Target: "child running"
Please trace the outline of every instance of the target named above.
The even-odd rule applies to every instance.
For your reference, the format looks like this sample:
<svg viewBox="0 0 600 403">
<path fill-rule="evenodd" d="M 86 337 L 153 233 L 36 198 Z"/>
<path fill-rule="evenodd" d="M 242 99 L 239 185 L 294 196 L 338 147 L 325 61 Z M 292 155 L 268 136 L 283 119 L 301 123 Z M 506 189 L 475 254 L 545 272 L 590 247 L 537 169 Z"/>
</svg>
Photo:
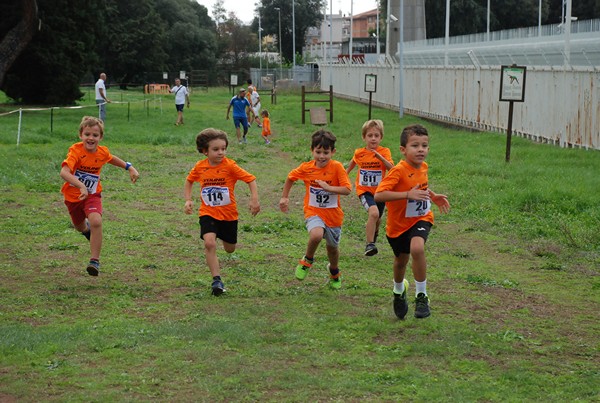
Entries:
<svg viewBox="0 0 600 403">
<path fill-rule="evenodd" d="M 374 194 L 377 187 L 388 170 L 393 168 L 393 160 L 389 148 L 380 146 L 384 133 L 384 128 L 382 120 L 369 120 L 362 125 L 362 137 L 366 147 L 356 149 L 353 157 L 346 170 L 348 174 L 353 170 L 355 166 L 358 166 L 358 171 L 355 182 L 356 192 L 363 207 L 367 210 L 368 216 L 366 227 L 366 239 L 365 256 L 372 256 L 378 253 L 376 243 L 382 215 L 384 214 L 385 202 L 380 202 L 376 203 L 374 199 Z"/>
<path fill-rule="evenodd" d="M 111 154 L 107 147 L 98 145 L 103 138 L 104 128 L 102 120 L 89 116 L 84 116 L 81 121 L 79 128 L 79 137 L 82 141 L 72 145 L 69 149 L 66 158 L 62 163 L 60 175 L 65 182 L 61 190 L 64 196 L 64 202 L 68 209 L 74 228 L 82 233 L 89 240 L 91 256 L 86 269 L 89 275 L 98 276 L 100 268 L 100 256 L 102 244 L 102 215 L 103 211 L 101 194 L 102 190 L 100 175 L 102 168 L 106 163 L 123 168 L 128 171 L 131 180 L 134 184 L 139 177 L 139 173 L 131 164 Z"/>
<path fill-rule="evenodd" d="M 270 119 L 268 110 L 264 109 L 261 114 L 263 118 L 262 121 L 262 136 L 265 141 L 265 144 L 270 144 L 269 135 L 270 137 L 272 135 L 271 130 Z"/>
<path fill-rule="evenodd" d="M 341 162 L 331 160 L 336 151 L 335 146 L 336 138 L 331 132 L 322 129 L 313 133 L 311 147 L 313 160 L 302 164 L 290 172 L 285 182 L 279 205 L 282 212 L 287 212 L 289 207 L 289 194 L 293 184 L 297 179 L 305 182 L 304 215 L 306 227 L 309 233 L 309 239 L 305 254 L 295 269 L 295 275 L 298 280 L 303 280 L 314 262 L 314 257 L 321 240 L 325 238 L 328 258 L 329 280 L 329 286 L 334 289 L 341 289 L 341 274 L 339 268 L 339 245 L 344 215 L 340 205 L 340 195 L 347 195 L 351 193 L 351 184 Z"/>
<path fill-rule="evenodd" d="M 219 296 L 226 291 L 220 275 L 220 267 L 217 255 L 217 238 L 221 239 L 226 253 L 234 253 L 237 241 L 238 213 L 234 190 L 237 181 L 241 180 L 247 183 L 251 194 L 249 204 L 251 214 L 255 216 L 260 210 L 256 180 L 256 177 L 238 166 L 236 162 L 225 157 L 228 145 L 228 139 L 225 132 L 210 127 L 200 132 L 196 139 L 197 150 L 207 158 L 197 162 L 188 175 L 184 187 L 185 204 L 184 208 L 185 214 L 193 214 L 192 188 L 195 181 L 200 183 L 200 204 L 199 213 L 200 236 L 204 243 L 206 261 L 213 278 L 212 287 L 212 295 Z"/>
<path fill-rule="evenodd" d="M 443 213 L 449 212 L 450 206 L 447 196 L 435 193 L 428 187 L 428 166 L 425 160 L 429 151 L 429 136 L 426 128 L 418 124 L 405 127 L 401 134 L 400 149 L 405 158 L 396 165 L 380 183 L 374 197 L 376 202 L 386 202 L 388 213 L 386 229 L 387 238 L 395 256 L 393 265 L 394 283 L 394 295 L 393 308 L 397 317 L 403 319 L 408 311 L 407 294 L 409 283 L 404 277 L 409 259 L 412 256 L 412 269 L 416 287 L 415 309 L 414 316 L 419 319 L 430 316 L 429 300 L 426 288 L 426 270 L 425 243 L 434 221 L 434 215 L 430 208 L 433 201 Z"/>
</svg>

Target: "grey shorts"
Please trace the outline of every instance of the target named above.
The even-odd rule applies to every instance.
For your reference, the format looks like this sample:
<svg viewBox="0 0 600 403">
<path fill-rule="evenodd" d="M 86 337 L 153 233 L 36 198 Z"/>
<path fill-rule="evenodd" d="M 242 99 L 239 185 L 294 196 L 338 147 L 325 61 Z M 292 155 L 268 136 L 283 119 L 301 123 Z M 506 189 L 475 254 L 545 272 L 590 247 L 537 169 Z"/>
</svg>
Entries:
<svg viewBox="0 0 600 403">
<path fill-rule="evenodd" d="M 313 229 L 319 227 L 324 228 L 324 234 L 323 236 L 328 246 L 337 248 L 339 245 L 341 237 L 341 227 L 328 227 L 324 222 L 319 216 L 313 216 L 306 219 L 305 222 L 306 227 L 309 232 Z"/>
</svg>

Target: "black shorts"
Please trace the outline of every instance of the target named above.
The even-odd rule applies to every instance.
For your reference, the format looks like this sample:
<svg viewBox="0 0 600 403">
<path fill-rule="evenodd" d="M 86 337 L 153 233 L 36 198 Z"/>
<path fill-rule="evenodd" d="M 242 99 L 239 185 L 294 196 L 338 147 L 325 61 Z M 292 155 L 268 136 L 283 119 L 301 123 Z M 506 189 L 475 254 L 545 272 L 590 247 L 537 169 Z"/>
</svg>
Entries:
<svg viewBox="0 0 600 403">
<path fill-rule="evenodd" d="M 405 232 L 398 237 L 394 238 L 387 237 L 389 243 L 396 257 L 399 257 L 400 254 L 410 254 L 410 247 L 411 241 L 413 237 L 423 237 L 426 243 L 432 225 L 430 222 L 424 221 L 418 221 L 415 225 Z"/>
<path fill-rule="evenodd" d="M 174 105 L 176 106 L 176 111 L 181 112 L 184 110 L 184 104 L 178 104 Z"/>
<path fill-rule="evenodd" d="M 210 216 L 205 215 L 199 217 L 200 231 L 200 238 L 203 239 L 204 234 L 211 233 L 215 233 L 217 238 L 221 239 L 221 240 L 230 244 L 237 244 L 237 235 L 238 221 L 227 221 L 217 220 Z"/>
<path fill-rule="evenodd" d="M 384 212 L 385 206 L 385 202 L 375 202 L 373 194 L 369 192 L 365 192 L 359 196 L 359 199 L 364 208 L 368 211 L 371 206 L 377 206 L 380 218 L 382 217 Z"/>
</svg>

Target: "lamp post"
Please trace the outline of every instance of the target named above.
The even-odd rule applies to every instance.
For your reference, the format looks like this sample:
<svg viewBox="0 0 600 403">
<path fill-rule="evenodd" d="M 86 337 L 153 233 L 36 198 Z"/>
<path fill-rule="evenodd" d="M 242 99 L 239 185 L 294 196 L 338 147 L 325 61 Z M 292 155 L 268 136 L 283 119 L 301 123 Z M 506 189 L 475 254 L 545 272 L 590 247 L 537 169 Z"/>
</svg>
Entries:
<svg viewBox="0 0 600 403">
<path fill-rule="evenodd" d="M 377 38 L 377 50 L 378 62 L 379 60 L 380 50 L 379 25 L 380 21 L 379 20 L 379 4 L 377 1 L 377 10 L 376 19 L 377 17 L 376 24 L 376 28 L 377 34 L 376 32 Z"/>
<path fill-rule="evenodd" d="M 278 39 L 279 45 L 280 69 L 280 78 L 281 80 L 282 72 L 282 50 L 281 31 L 281 10 L 278 6 L 274 9 L 278 11 L 279 31 Z"/>
<path fill-rule="evenodd" d="M 399 85 L 400 89 L 399 94 L 399 118 L 402 118 L 404 114 L 404 101 L 403 97 L 404 73 L 403 68 L 404 70 L 403 46 L 404 36 L 404 0 L 400 0 L 399 21 L 399 39 Z"/>
<path fill-rule="evenodd" d="M 349 50 L 349 63 L 352 64 L 353 58 L 352 60 L 353 52 L 353 0 L 351 0 L 350 22 L 350 31 Z"/>
<path fill-rule="evenodd" d="M 292 56 L 293 60 L 293 78 L 295 78 L 295 68 L 296 64 L 295 57 L 296 53 L 295 32 L 295 0 L 292 0 L 292 24 L 293 54 Z"/>
<path fill-rule="evenodd" d="M 259 67 L 262 72 L 262 33 L 261 22 L 260 13 L 258 16 L 258 21 L 259 25 L 258 29 L 259 39 Z"/>
</svg>

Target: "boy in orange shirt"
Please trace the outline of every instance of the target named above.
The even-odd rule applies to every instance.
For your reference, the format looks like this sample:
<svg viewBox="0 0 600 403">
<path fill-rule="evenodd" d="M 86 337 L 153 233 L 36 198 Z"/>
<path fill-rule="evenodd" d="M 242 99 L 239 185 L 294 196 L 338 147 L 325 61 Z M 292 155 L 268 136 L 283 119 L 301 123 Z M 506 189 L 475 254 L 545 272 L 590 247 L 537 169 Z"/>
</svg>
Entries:
<svg viewBox="0 0 600 403">
<path fill-rule="evenodd" d="M 61 190 L 64 196 L 64 202 L 68 209 L 74 227 L 84 235 L 90 242 L 91 257 L 86 269 L 89 275 L 98 277 L 100 264 L 99 260 L 102 246 L 102 207 L 100 174 L 103 166 L 107 163 L 127 170 L 133 183 L 139 178 L 139 174 L 132 164 L 112 155 L 107 147 L 100 146 L 99 142 L 103 139 L 104 127 L 102 120 L 89 116 L 84 116 L 80 124 L 79 131 L 79 137 L 82 141 L 74 144 L 70 147 L 66 158 L 62 163 L 60 175 L 65 182 Z"/>
<path fill-rule="evenodd" d="M 384 127 L 382 120 L 369 120 L 362 125 L 362 137 L 366 145 L 362 148 L 356 149 L 353 158 L 346 169 L 348 174 L 353 170 L 355 166 L 359 167 L 355 182 L 356 192 L 363 206 L 367 210 L 368 218 L 366 225 L 366 239 L 365 256 L 372 256 L 378 253 L 376 242 L 378 232 L 385 205 L 383 202 L 376 203 L 374 199 L 374 194 L 377 187 L 388 170 L 394 166 L 390 148 L 380 146 L 384 133 Z"/>
<path fill-rule="evenodd" d="M 426 270 L 425 243 L 434 221 L 434 215 L 430 208 L 433 201 L 444 214 L 449 211 L 450 206 L 446 195 L 434 193 L 428 186 L 428 166 L 425 159 L 429 151 L 429 136 L 426 128 L 418 124 L 405 127 L 401 134 L 400 149 L 405 158 L 396 165 L 380 183 L 375 194 L 375 202 L 386 202 L 388 213 L 386 232 L 388 241 L 395 255 L 393 266 L 394 280 L 394 312 L 398 318 L 403 319 L 408 311 L 408 305 L 406 296 L 409 283 L 404 277 L 409 259 L 412 256 L 412 269 L 416 286 L 415 310 L 414 315 L 417 319 L 430 316 L 429 300 L 426 289 Z"/>
<path fill-rule="evenodd" d="M 201 205 L 199 211 L 200 237 L 204 240 L 205 257 L 213 278 L 212 287 L 212 295 L 219 296 L 226 291 L 220 276 L 220 267 L 217 255 L 217 238 L 221 239 L 226 252 L 231 254 L 235 251 L 237 240 L 238 213 L 234 190 L 237 181 L 241 180 L 248 184 L 251 194 L 249 205 L 251 214 L 255 216 L 260 210 L 256 181 L 256 177 L 238 166 L 236 162 L 225 157 L 228 145 L 228 139 L 226 133 L 220 130 L 209 128 L 200 132 L 196 139 L 197 151 L 208 157 L 197 162 L 188 175 L 184 187 L 185 204 L 184 210 L 187 215 L 193 213 L 192 189 L 194 182 L 199 182 L 200 186 Z"/>
<path fill-rule="evenodd" d="M 265 141 L 265 144 L 270 144 L 270 141 L 268 137 L 272 134 L 271 132 L 271 128 L 269 114 L 268 110 L 264 109 L 261 113 L 262 117 L 263 117 L 262 122 L 263 120 L 262 127 L 262 136 Z"/>
<path fill-rule="evenodd" d="M 289 207 L 289 194 L 293 183 L 297 180 L 302 180 L 305 184 L 304 209 L 304 215 L 306 227 L 309 233 L 309 239 L 305 254 L 296 268 L 295 275 L 297 279 L 303 280 L 306 276 L 314 261 L 314 255 L 322 239 L 326 240 L 327 253 L 329 262 L 328 267 L 330 274 L 329 286 L 334 289 L 341 289 L 341 275 L 339 269 L 339 244 L 344 214 L 340 206 L 340 195 L 347 195 L 351 193 L 351 184 L 341 163 L 331 159 L 335 152 L 336 137 L 329 131 L 321 129 L 313 133 L 311 147 L 313 160 L 302 164 L 290 172 L 285 182 L 279 205 L 282 212 L 287 212 Z"/>
</svg>

